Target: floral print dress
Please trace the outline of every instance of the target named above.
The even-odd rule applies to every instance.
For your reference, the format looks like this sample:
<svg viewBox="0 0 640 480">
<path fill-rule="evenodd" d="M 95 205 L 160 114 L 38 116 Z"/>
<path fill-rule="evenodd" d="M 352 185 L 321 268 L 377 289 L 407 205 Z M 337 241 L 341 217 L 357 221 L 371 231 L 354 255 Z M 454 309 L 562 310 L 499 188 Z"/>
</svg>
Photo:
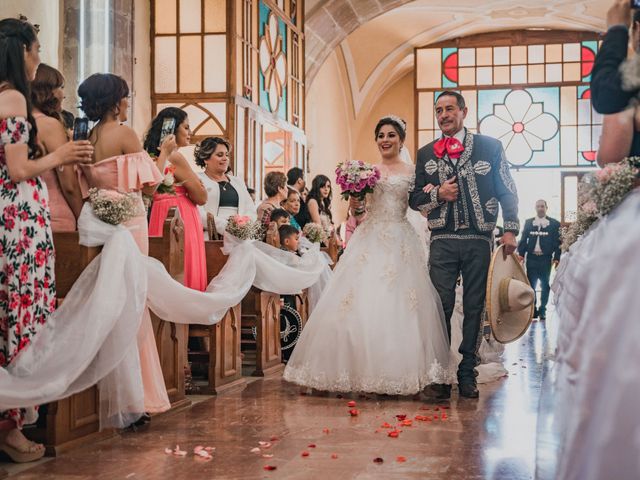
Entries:
<svg viewBox="0 0 640 480">
<path fill-rule="evenodd" d="M 6 163 L 5 144 L 27 144 L 29 137 L 30 125 L 24 117 L 0 118 L 0 367 L 7 367 L 23 349 L 29 345 L 39 330 L 43 328 L 56 306 L 54 267 L 54 250 L 46 186 L 39 177 L 15 183 L 10 178 Z M 20 429 L 26 423 L 33 423 L 37 418 L 36 407 L 0 411 L 0 419 L 12 419 Z"/>
</svg>

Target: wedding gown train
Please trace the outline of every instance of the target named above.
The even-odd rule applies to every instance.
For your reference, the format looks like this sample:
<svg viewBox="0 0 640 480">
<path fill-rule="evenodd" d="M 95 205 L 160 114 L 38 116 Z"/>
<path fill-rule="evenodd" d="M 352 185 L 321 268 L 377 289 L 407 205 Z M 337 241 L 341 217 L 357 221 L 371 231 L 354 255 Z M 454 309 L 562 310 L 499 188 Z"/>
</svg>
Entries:
<svg viewBox="0 0 640 480">
<path fill-rule="evenodd" d="M 374 190 L 366 220 L 357 228 L 350 241 L 307 324 L 284 372 L 284 380 L 321 390 L 347 392 L 366 392 L 397 395 L 415 394 L 431 383 L 453 383 L 456 372 L 449 369 L 449 348 L 440 299 L 427 274 L 427 258 L 419 236 L 407 218 L 408 194 L 413 185 L 414 175 L 398 175 L 381 179 Z"/>
</svg>

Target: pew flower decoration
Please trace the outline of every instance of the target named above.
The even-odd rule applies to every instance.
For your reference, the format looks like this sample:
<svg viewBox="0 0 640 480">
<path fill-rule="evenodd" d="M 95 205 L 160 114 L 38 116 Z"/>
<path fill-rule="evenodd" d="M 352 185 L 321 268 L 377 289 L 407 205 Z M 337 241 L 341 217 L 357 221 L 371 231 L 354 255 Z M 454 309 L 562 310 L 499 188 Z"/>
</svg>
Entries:
<svg viewBox="0 0 640 480">
<path fill-rule="evenodd" d="M 336 171 L 336 183 L 341 187 L 343 199 L 348 200 L 352 196 L 363 200 L 367 193 L 372 193 L 374 188 L 381 176 L 380 170 L 376 166 L 360 161 L 352 160 L 338 164 Z M 364 213 L 364 208 L 354 213 L 357 215 Z"/>
<path fill-rule="evenodd" d="M 142 213 L 140 212 L 139 197 L 134 193 L 124 193 L 113 190 L 93 188 L 89 190 L 89 198 L 94 214 L 101 220 L 112 225 L 118 225 L 127 221 Z"/>
<path fill-rule="evenodd" d="M 303 229 L 303 236 L 313 243 L 323 243 L 327 241 L 327 234 L 325 230 L 322 225 L 316 223 L 310 222 L 305 225 Z"/>
<path fill-rule="evenodd" d="M 234 215 L 228 219 L 227 225 L 225 231 L 231 235 L 241 240 L 261 240 L 264 234 L 264 226 L 259 220 L 252 220 L 249 216 Z"/>
<path fill-rule="evenodd" d="M 640 172 L 640 157 L 628 157 L 617 163 L 608 165 L 593 175 L 587 175 L 582 181 L 579 187 L 578 209 L 575 222 L 563 230 L 562 235 L 563 241 L 561 250 L 566 251 L 599 219 L 607 215 L 618 205 L 622 202 L 625 198 L 637 185 Z"/>
</svg>

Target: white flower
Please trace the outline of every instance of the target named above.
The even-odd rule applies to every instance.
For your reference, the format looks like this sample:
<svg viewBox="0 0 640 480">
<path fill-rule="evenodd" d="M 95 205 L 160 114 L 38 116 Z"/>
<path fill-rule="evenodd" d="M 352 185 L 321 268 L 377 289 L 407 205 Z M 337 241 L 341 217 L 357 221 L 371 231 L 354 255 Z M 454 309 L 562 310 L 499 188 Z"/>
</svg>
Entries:
<svg viewBox="0 0 640 480">
<path fill-rule="evenodd" d="M 173 174 L 171 173 L 167 173 L 164 178 L 162 184 L 168 187 L 169 187 L 173 186 L 175 182 L 175 178 Z"/>
<path fill-rule="evenodd" d="M 494 104 L 494 113 L 484 118 L 479 125 L 480 133 L 499 139 L 503 144 L 509 163 L 516 166 L 523 166 L 531 160 L 534 152 L 543 151 L 545 142 L 555 137 L 558 132 L 558 121 L 555 116 L 543 111 L 543 102 L 534 102 L 529 92 L 525 90 L 513 90 L 506 96 L 504 104 Z"/>
</svg>

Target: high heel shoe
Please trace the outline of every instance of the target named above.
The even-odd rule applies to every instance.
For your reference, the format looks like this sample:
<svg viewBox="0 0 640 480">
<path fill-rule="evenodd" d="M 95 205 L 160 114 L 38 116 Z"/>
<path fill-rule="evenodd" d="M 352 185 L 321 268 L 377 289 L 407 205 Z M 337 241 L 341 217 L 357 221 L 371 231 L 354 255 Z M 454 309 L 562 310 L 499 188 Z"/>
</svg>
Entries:
<svg viewBox="0 0 640 480">
<path fill-rule="evenodd" d="M 0 443 L 0 451 L 4 452 L 10 457 L 13 462 L 18 463 L 26 463 L 35 461 L 40 459 L 44 456 L 45 452 L 44 448 L 39 449 L 32 452 L 30 451 L 25 452 L 18 449 L 5 443 Z"/>
</svg>

